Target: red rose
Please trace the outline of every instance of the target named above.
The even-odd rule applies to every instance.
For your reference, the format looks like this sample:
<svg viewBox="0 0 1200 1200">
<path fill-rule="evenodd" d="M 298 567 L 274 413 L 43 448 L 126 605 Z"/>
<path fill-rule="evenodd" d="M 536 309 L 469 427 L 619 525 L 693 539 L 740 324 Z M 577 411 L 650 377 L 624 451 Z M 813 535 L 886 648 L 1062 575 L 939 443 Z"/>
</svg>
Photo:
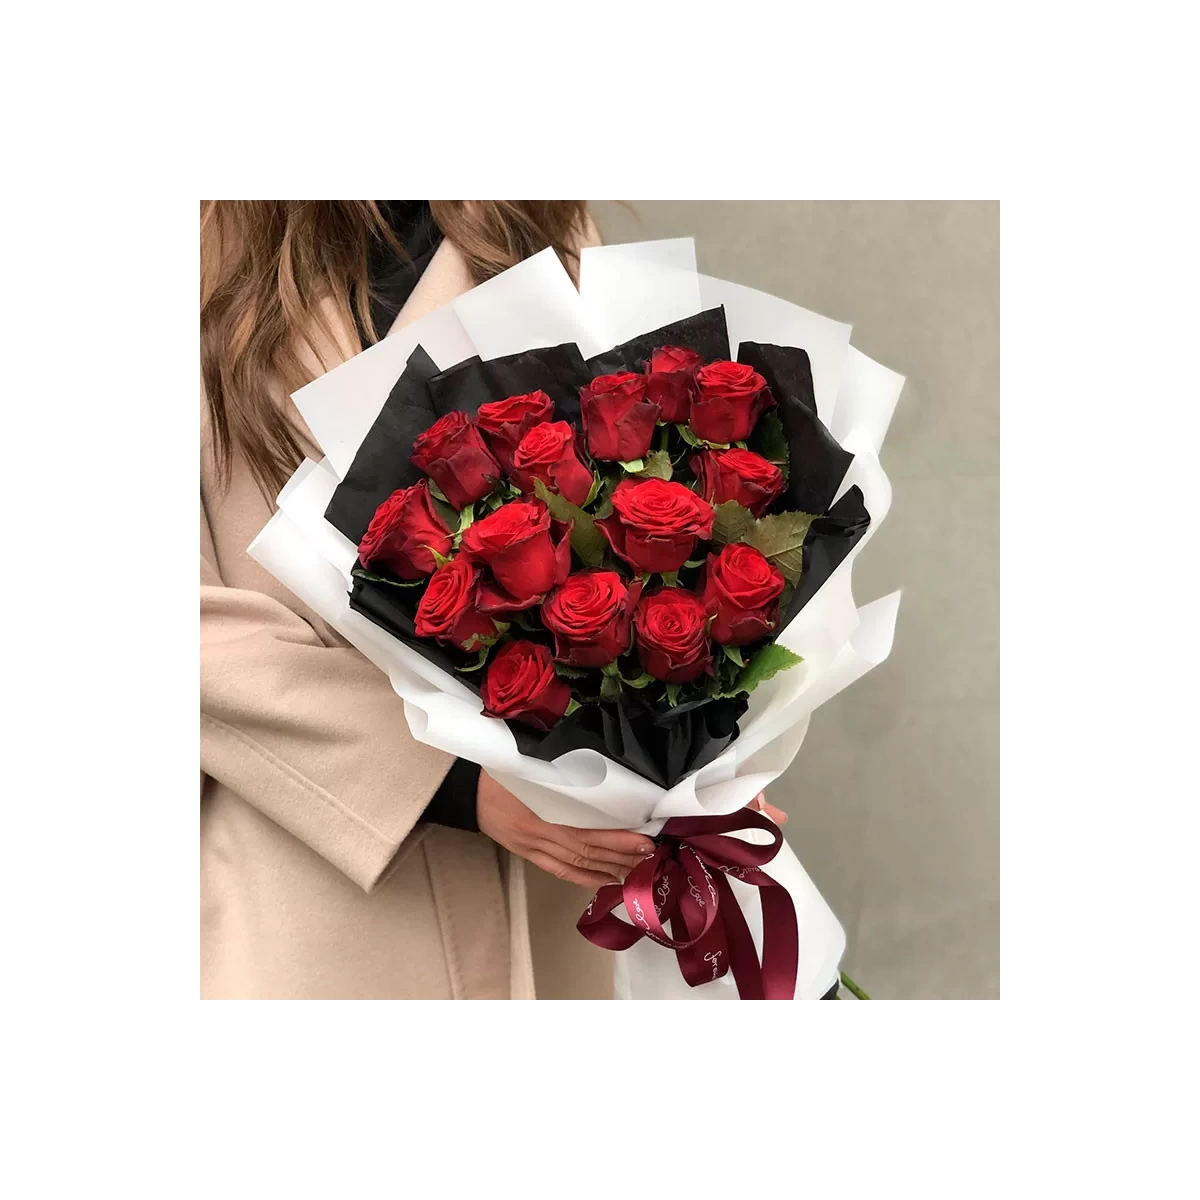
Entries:
<svg viewBox="0 0 1200 1200">
<path fill-rule="evenodd" d="M 481 567 L 460 554 L 434 572 L 418 604 L 415 622 L 415 631 L 418 637 L 431 638 L 467 651 L 479 649 L 481 641 L 495 638 L 498 632 L 495 621 L 477 609 L 478 584 L 482 575 Z"/>
<path fill-rule="evenodd" d="M 662 682 L 677 683 L 689 682 L 710 671 L 711 656 L 707 628 L 708 618 L 703 605 L 694 594 L 684 589 L 667 587 L 650 596 L 643 596 L 636 610 L 634 620 L 640 660 L 645 671 Z"/>
<path fill-rule="evenodd" d="M 546 647 L 527 641 L 513 641 L 505 644 L 495 655 L 486 670 L 481 689 L 485 716 L 520 720 L 542 731 L 548 731 L 563 715 L 571 699 L 570 686 L 556 675 L 550 651 Z"/>
<path fill-rule="evenodd" d="M 780 598 L 786 582 L 782 573 L 757 550 L 742 543 L 731 543 L 723 548 L 719 555 L 708 555 L 702 599 L 707 615 L 714 618 L 709 634 L 717 643 L 740 646 L 759 640 L 774 631 L 779 621 Z"/>
<path fill-rule="evenodd" d="M 678 570 L 692 555 L 698 538 L 709 538 L 715 514 L 711 505 L 682 484 L 650 478 L 643 480 L 623 480 L 612 494 L 614 512 L 611 516 L 596 521 L 615 553 L 639 572 L 665 573 Z"/>
<path fill-rule="evenodd" d="M 460 510 L 489 494 L 503 476 L 500 466 L 485 444 L 479 430 L 465 413 L 455 410 L 443 416 L 414 440 L 411 461 L 435 482 L 453 507 Z"/>
<path fill-rule="evenodd" d="M 511 397 L 482 405 L 476 415 L 476 421 L 494 455 L 506 473 L 510 473 L 513 465 L 513 456 L 521 440 L 531 428 L 553 417 L 553 402 L 545 392 L 539 390 L 528 394 Z"/>
<path fill-rule="evenodd" d="M 533 492 L 533 479 L 540 479 L 551 490 L 579 507 L 585 503 L 594 481 L 592 472 L 580 461 L 576 449 L 574 429 L 565 421 L 537 424 L 524 436 L 513 458 L 512 479 L 525 492 Z"/>
<path fill-rule="evenodd" d="M 692 403 L 690 425 L 695 434 L 703 440 L 716 443 L 730 443 L 746 440 L 754 428 L 760 415 L 775 404 L 762 376 L 748 365 L 725 361 L 713 363 L 698 369 L 695 376 L 698 392 Z"/>
<path fill-rule="evenodd" d="M 585 387 L 580 389 L 581 410 L 587 449 L 594 458 L 609 461 L 631 461 L 643 457 L 649 450 L 656 423 L 661 415 L 659 406 L 646 400 L 646 376 L 625 372 L 595 378 Z"/>
<path fill-rule="evenodd" d="M 423 480 L 413 486 L 393 492 L 377 509 L 359 545 L 359 560 L 367 570 L 383 570 L 404 580 L 416 580 L 434 571 L 436 563 L 431 550 L 448 557 L 452 547 L 451 534 L 433 506 L 427 483 Z"/>
<path fill-rule="evenodd" d="M 570 568 L 569 525 L 563 527 L 556 545 L 552 537 L 550 513 L 540 500 L 515 500 L 503 505 L 493 513 L 470 525 L 463 535 L 462 550 L 469 558 L 489 566 L 493 579 L 480 582 L 477 603 L 481 611 L 495 613 L 519 611 L 536 605 L 552 588 L 566 581 Z"/>
<path fill-rule="evenodd" d="M 727 450 L 709 450 L 698 453 L 690 459 L 690 466 L 700 485 L 701 493 L 715 505 L 732 500 L 749 510 L 757 517 L 763 516 L 770 504 L 784 489 L 785 483 L 780 469 L 756 453 L 735 447 Z"/>
<path fill-rule="evenodd" d="M 646 398 L 661 407 L 661 420 L 676 423 L 687 423 L 695 390 L 694 371 L 703 361 L 699 354 L 688 349 L 667 346 L 655 349 L 648 364 L 646 382 Z"/>
<path fill-rule="evenodd" d="M 567 665 L 584 668 L 604 667 L 629 649 L 632 614 L 642 590 L 641 580 L 627 586 L 616 572 L 598 569 L 588 569 L 572 575 L 542 603 L 541 614 L 543 623 L 555 636 L 555 658 Z"/>
</svg>

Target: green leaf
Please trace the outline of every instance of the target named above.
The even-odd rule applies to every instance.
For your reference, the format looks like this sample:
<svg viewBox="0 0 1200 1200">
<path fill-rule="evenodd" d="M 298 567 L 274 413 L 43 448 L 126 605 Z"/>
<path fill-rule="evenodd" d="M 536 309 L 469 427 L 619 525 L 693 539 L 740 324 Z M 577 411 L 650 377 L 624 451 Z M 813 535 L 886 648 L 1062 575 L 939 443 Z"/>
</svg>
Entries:
<svg viewBox="0 0 1200 1200">
<path fill-rule="evenodd" d="M 593 482 L 585 501 L 585 506 L 590 505 L 599 493 L 604 481 L 598 471 L 593 471 Z"/>
<path fill-rule="evenodd" d="M 550 492 L 542 480 L 534 479 L 535 494 L 546 504 L 554 518 L 561 521 L 573 521 L 574 525 L 571 534 L 571 548 L 586 566 L 599 566 L 602 561 L 607 542 L 592 516 L 555 493 Z"/>
<path fill-rule="evenodd" d="M 793 586 L 798 583 L 802 570 L 802 548 L 814 515 L 800 512 L 788 512 L 765 517 L 755 522 L 753 530 L 744 539 L 747 544 L 758 550 L 768 559 L 775 564 Z"/>
<path fill-rule="evenodd" d="M 680 424 L 676 424 L 675 428 L 686 443 L 691 446 L 696 447 L 703 445 L 701 441 L 693 432 L 688 425 Z"/>
<path fill-rule="evenodd" d="M 430 477 L 427 482 L 431 494 L 435 499 L 440 501 L 444 504 L 450 505 L 447 498 L 437 483 Z M 453 524 L 449 525 L 452 529 Z M 450 506 L 453 512 L 453 506 Z"/>
<path fill-rule="evenodd" d="M 664 585 L 668 587 L 678 587 L 678 571 L 661 573 L 661 575 Z"/>
<path fill-rule="evenodd" d="M 633 679 L 621 677 L 625 685 L 639 690 L 644 688 L 654 681 L 654 677 L 644 672 Z"/>
<path fill-rule="evenodd" d="M 605 496 L 596 510 L 594 517 L 597 519 L 604 519 L 612 515 L 613 509 L 611 494 Z"/>
<path fill-rule="evenodd" d="M 689 560 L 683 564 L 685 568 L 697 568 L 705 565 L 706 559 L 701 558 L 699 559 Z"/>
<path fill-rule="evenodd" d="M 474 507 L 471 505 L 461 511 L 458 515 L 458 521 L 457 532 L 460 537 L 473 523 L 475 519 Z"/>
<path fill-rule="evenodd" d="M 431 546 L 425 546 L 435 560 L 437 567 L 444 566 L 450 562 L 452 558 L 444 556 Z"/>
<path fill-rule="evenodd" d="M 753 691 L 759 684 L 771 678 L 779 672 L 799 664 L 803 661 L 801 657 L 776 642 L 764 647 L 755 654 L 747 667 L 738 674 L 735 691 L 748 693 Z"/>
<path fill-rule="evenodd" d="M 469 666 L 454 668 L 459 673 L 472 673 L 481 669 L 485 664 L 492 646 L 488 645 L 479 650 L 477 662 Z"/>
<path fill-rule="evenodd" d="M 588 672 L 582 669 L 573 667 L 556 661 L 554 665 L 556 673 L 561 677 L 573 679 L 584 678 L 588 677 Z"/>
<path fill-rule="evenodd" d="M 600 693 L 601 699 L 614 699 L 620 696 L 621 692 L 621 683 L 619 677 L 606 675 L 602 679 Z"/>
<path fill-rule="evenodd" d="M 644 459 L 639 458 L 634 460 L 622 461 L 619 464 L 626 473 L 635 474 L 642 472 L 645 468 L 646 464 Z"/>
<path fill-rule="evenodd" d="M 579 709 L 582 706 L 572 697 L 569 701 L 563 715 L 568 716 Z"/>
<path fill-rule="evenodd" d="M 740 648 L 723 644 L 721 648 L 726 658 L 733 662 L 740 668 L 746 667 Z"/>
<path fill-rule="evenodd" d="M 490 511 L 495 511 L 502 506 L 506 498 L 503 494 L 497 493 L 493 493 L 486 499 L 486 505 Z"/>
<path fill-rule="evenodd" d="M 751 512 L 734 501 L 728 501 L 715 506 L 715 517 L 711 539 L 716 546 L 747 540 L 747 536 L 755 527 L 755 520 Z"/>
<path fill-rule="evenodd" d="M 615 660 L 601 667 L 602 675 L 612 678 L 620 678 L 620 668 L 618 662 Z"/>
<path fill-rule="evenodd" d="M 760 419 L 748 442 L 748 448 L 757 453 L 780 468 L 786 481 L 789 475 L 790 447 L 781 420 L 777 412 L 771 410 Z"/>
<path fill-rule="evenodd" d="M 665 690 L 669 706 L 672 708 L 677 707 L 679 695 L 682 685 L 678 683 L 665 683 Z"/>
<path fill-rule="evenodd" d="M 352 576 L 370 581 L 387 584 L 394 587 L 407 588 L 420 587 L 428 581 L 424 578 L 413 581 L 400 581 L 370 573 L 366 569 L 359 567 L 352 570 Z"/>
<path fill-rule="evenodd" d="M 664 450 L 657 450 L 651 454 L 645 462 L 643 467 L 638 473 L 640 478 L 657 478 L 668 482 L 672 477 L 672 466 L 669 454 Z"/>
</svg>

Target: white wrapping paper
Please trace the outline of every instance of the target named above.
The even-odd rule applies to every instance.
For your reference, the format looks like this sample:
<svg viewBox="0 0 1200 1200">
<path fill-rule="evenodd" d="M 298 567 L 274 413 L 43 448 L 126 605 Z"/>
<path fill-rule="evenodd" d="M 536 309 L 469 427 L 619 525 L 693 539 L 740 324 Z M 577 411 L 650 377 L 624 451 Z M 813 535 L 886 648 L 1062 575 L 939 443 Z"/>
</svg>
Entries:
<svg viewBox="0 0 1200 1200">
<path fill-rule="evenodd" d="M 799 750 L 812 711 L 889 654 L 900 594 L 857 608 L 851 588 L 853 561 L 887 515 L 892 493 L 877 456 L 904 379 L 849 347 L 850 327 L 749 288 L 697 275 L 691 239 L 584 249 L 578 293 L 552 251 L 544 250 L 322 376 L 292 397 L 327 457 L 303 463 L 278 497 L 278 511 L 249 548 L 250 555 L 388 675 L 416 739 L 479 764 L 547 821 L 585 827 L 625 827 L 654 835 L 670 817 L 728 813 L 743 807 L 785 770 Z M 467 687 L 351 609 L 347 597 L 357 548 L 324 520 L 324 510 L 415 346 L 420 344 L 443 370 L 476 353 L 484 359 L 573 340 L 585 356 L 717 304 L 725 304 L 734 358 L 741 340 L 796 345 L 810 353 L 819 414 L 844 447 L 855 455 L 842 490 L 859 485 L 872 520 L 868 532 L 779 638 L 805 660 L 755 689 L 736 741 L 714 761 L 666 790 L 590 749 L 575 750 L 549 763 L 521 754 L 505 722 L 482 716 L 482 702 Z M 796 999 L 817 999 L 837 981 L 845 934 L 787 844 L 765 870 L 790 889 L 801 929 Z M 645 940 L 616 956 L 616 997 L 631 999 L 737 999 L 731 975 L 694 989 L 685 985 L 671 952 Z M 730 879 L 761 953 L 761 916 L 756 889 Z"/>
</svg>

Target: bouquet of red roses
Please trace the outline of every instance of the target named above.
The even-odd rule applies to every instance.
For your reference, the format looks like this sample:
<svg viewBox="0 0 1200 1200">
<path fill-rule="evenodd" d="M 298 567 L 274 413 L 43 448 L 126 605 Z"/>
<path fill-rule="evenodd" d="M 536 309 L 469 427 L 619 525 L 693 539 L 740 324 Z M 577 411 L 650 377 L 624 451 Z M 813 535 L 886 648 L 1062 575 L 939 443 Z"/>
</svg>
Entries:
<svg viewBox="0 0 1200 1200">
<path fill-rule="evenodd" d="M 552 399 L 542 390 L 484 403 L 473 418 L 455 409 L 414 440 L 411 459 L 427 478 L 392 493 L 377 509 L 359 545 L 360 577 L 411 589 L 415 635 L 478 657 L 464 672 L 484 668 L 481 692 L 488 715 L 521 721 L 545 732 L 580 706 L 618 698 L 626 687 L 640 691 L 658 709 L 742 695 L 799 657 L 772 642 L 784 603 L 801 575 L 801 550 L 813 514 L 768 511 L 786 489 L 789 447 L 764 378 L 748 364 L 703 361 L 693 350 L 655 347 L 642 373 L 624 372 L 596 377 L 580 391 L 581 431 L 556 416 Z"/>
<path fill-rule="evenodd" d="M 802 659 L 774 640 L 797 600 L 810 529 L 822 517 L 809 552 L 809 574 L 827 575 L 833 555 L 812 559 L 812 547 L 835 539 L 848 550 L 870 520 L 857 492 L 832 518 L 827 512 L 847 457 L 817 419 L 805 350 L 743 343 L 741 362 L 709 358 L 701 350 L 726 344 L 724 313 L 718 308 L 658 332 L 688 343 L 619 346 L 605 357 L 628 369 L 595 374 L 586 362 L 573 363 L 578 383 L 567 396 L 566 372 L 547 372 L 541 353 L 525 353 L 517 373 L 531 390 L 496 398 L 469 363 L 424 381 L 424 397 L 434 409 L 457 374 L 465 386 L 450 391 L 457 403 L 409 440 L 421 364 L 411 364 L 329 507 L 330 522 L 354 536 L 364 514 L 362 499 L 388 487 L 359 539 L 352 605 L 434 661 L 470 681 L 476 674 L 485 714 L 515 723 L 523 749 L 554 757 L 570 746 L 591 745 L 665 787 L 714 757 L 732 741 L 747 698 L 759 684 Z"/>
<path fill-rule="evenodd" d="M 849 327 L 758 292 L 697 274 L 691 240 L 584 250 L 578 292 L 550 250 L 524 261 L 331 371 L 293 397 L 327 458 L 300 466 L 249 553 L 389 676 L 416 739 L 479 764 L 548 822 L 637 829 L 655 838 L 655 853 L 620 885 L 602 888 L 578 923 L 586 937 L 615 951 L 618 996 L 693 999 L 819 997 L 834 982 L 845 936 L 775 826 L 745 805 L 792 762 L 816 707 L 888 655 L 899 596 L 856 607 L 848 568 L 891 502 L 877 456 L 902 380 L 849 347 Z M 512 912 L 524 911 L 519 860 L 510 874 Z"/>
</svg>

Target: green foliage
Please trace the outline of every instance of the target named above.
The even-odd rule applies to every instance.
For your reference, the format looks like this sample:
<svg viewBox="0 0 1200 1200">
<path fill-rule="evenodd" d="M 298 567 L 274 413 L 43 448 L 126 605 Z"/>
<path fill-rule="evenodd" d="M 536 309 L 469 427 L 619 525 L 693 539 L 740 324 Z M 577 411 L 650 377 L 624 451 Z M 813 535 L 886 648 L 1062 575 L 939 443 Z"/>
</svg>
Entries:
<svg viewBox="0 0 1200 1200">
<path fill-rule="evenodd" d="M 728 501 L 715 506 L 715 517 L 711 539 L 714 544 L 720 546 L 734 542 L 745 541 L 756 523 L 751 512 L 734 501 Z"/>
<path fill-rule="evenodd" d="M 798 583 L 802 570 L 802 548 L 810 526 L 815 517 L 811 514 L 794 512 L 789 512 L 764 517 L 755 522 L 753 529 L 743 540 L 749 545 L 758 550 L 782 572 L 786 580 L 794 586 Z"/>
<path fill-rule="evenodd" d="M 682 685 L 677 683 L 665 683 L 665 690 L 669 706 L 674 709 L 678 704 L 678 698 Z"/>
<path fill-rule="evenodd" d="M 631 474 L 636 474 L 644 470 L 646 464 L 644 459 L 639 458 L 634 460 L 622 461 L 619 464 L 626 473 Z"/>
<path fill-rule="evenodd" d="M 723 645 L 721 649 L 726 658 L 733 662 L 737 667 L 742 668 L 746 665 L 743 658 L 740 648 L 728 645 Z"/>
<path fill-rule="evenodd" d="M 535 493 L 548 507 L 552 516 L 557 520 L 574 522 L 571 534 L 571 547 L 582 562 L 587 566 L 599 566 L 602 562 L 607 542 L 592 516 L 547 488 L 542 480 L 534 479 Z"/>
<path fill-rule="evenodd" d="M 704 444 L 693 432 L 687 424 L 676 424 L 675 427 L 682 439 L 690 446 L 695 447 L 699 447 Z"/>
<path fill-rule="evenodd" d="M 571 679 L 581 679 L 588 677 L 588 671 L 567 665 L 556 661 L 554 664 L 555 671 L 561 677 Z"/>
<path fill-rule="evenodd" d="M 478 658 L 476 662 L 470 666 L 454 668 L 459 673 L 472 673 L 481 669 L 485 664 L 491 649 L 491 645 L 487 645 L 478 651 Z"/>
<path fill-rule="evenodd" d="M 780 468 L 785 480 L 789 478 L 790 449 L 778 412 L 770 411 L 761 417 L 748 442 L 749 448 Z"/>
<path fill-rule="evenodd" d="M 434 559 L 437 567 L 444 566 L 450 562 L 452 558 L 444 556 L 431 546 L 425 546 Z"/>
<path fill-rule="evenodd" d="M 771 678 L 778 673 L 802 662 L 802 657 L 777 643 L 771 643 L 756 652 L 748 665 L 738 674 L 736 684 L 736 693 L 750 693 L 761 683 Z"/>
<path fill-rule="evenodd" d="M 671 480 L 673 472 L 671 460 L 669 454 L 664 450 L 656 450 L 644 461 L 642 469 L 637 473 L 639 478 L 656 478 L 666 481 Z"/>
<path fill-rule="evenodd" d="M 382 583 L 390 586 L 404 588 L 412 588 L 419 587 L 426 583 L 426 579 L 422 578 L 414 581 L 401 581 L 374 574 L 361 567 L 352 569 L 352 576 L 369 581 Z"/>
</svg>

